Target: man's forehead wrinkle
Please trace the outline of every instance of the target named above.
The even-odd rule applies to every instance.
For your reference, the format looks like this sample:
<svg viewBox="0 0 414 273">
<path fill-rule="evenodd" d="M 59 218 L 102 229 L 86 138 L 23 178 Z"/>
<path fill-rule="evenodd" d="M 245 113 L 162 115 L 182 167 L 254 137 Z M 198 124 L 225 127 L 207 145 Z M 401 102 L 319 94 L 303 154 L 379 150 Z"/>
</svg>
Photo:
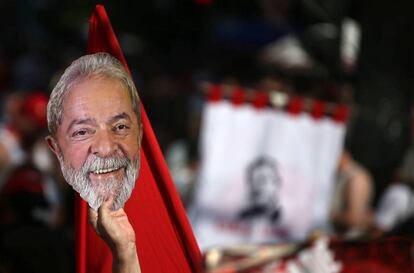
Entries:
<svg viewBox="0 0 414 273">
<path fill-rule="evenodd" d="M 132 120 L 130 116 L 130 115 L 125 112 L 122 112 L 113 116 L 108 119 L 108 123 L 111 123 L 121 119 L 126 119 L 130 121 Z"/>
<path fill-rule="evenodd" d="M 83 116 L 89 114 L 95 115 L 93 112 L 89 113 L 90 111 L 97 110 L 93 103 L 91 104 L 89 100 L 91 98 L 87 94 L 89 90 L 87 89 L 82 89 L 80 93 L 78 86 L 90 80 L 97 82 L 101 82 L 109 81 L 113 84 L 121 86 L 123 94 L 122 97 L 125 99 L 120 99 L 119 103 L 122 107 L 103 120 L 106 124 L 110 124 L 122 119 L 136 122 L 138 118 L 134 108 L 134 105 L 127 88 L 126 84 L 120 79 L 116 77 L 105 75 L 100 75 L 91 74 L 81 77 L 76 77 L 68 87 L 63 97 L 63 101 L 61 111 L 62 115 L 59 120 L 59 127 L 64 125 L 64 131 L 68 131 L 72 129 L 74 125 L 92 123 L 98 124 L 102 116 L 98 117 L 90 116 Z M 128 106 L 123 104 L 126 97 L 129 101 Z M 65 119 L 69 121 L 65 123 Z M 103 99 L 102 98 L 94 98 L 96 99 Z M 107 110 L 107 107 L 103 108 Z"/>
<path fill-rule="evenodd" d="M 97 124 L 97 120 L 93 118 L 90 118 L 86 117 L 84 118 L 76 118 L 74 119 L 69 123 L 67 131 L 69 131 L 73 126 L 78 125 L 86 124 L 89 125 L 95 125 Z M 107 121 L 108 124 L 115 122 L 121 119 L 127 119 L 128 121 L 132 121 L 130 115 L 125 112 L 122 112 L 120 113 L 110 117 Z"/>
<path fill-rule="evenodd" d="M 66 110 L 68 102 L 67 103 L 68 98 L 72 93 L 73 89 L 77 87 L 76 86 L 88 78 L 86 76 L 82 77 L 78 75 L 74 75 L 72 81 L 70 81 L 67 87 L 65 92 L 62 95 L 62 102 L 60 112 L 61 110 L 61 115 L 58 121 L 59 128 L 61 124 L 62 126 L 62 120 Z"/>
<path fill-rule="evenodd" d="M 76 118 L 72 120 L 68 126 L 67 131 L 69 131 L 72 127 L 76 125 L 87 124 L 91 125 L 96 124 L 96 120 L 91 118 Z"/>
</svg>

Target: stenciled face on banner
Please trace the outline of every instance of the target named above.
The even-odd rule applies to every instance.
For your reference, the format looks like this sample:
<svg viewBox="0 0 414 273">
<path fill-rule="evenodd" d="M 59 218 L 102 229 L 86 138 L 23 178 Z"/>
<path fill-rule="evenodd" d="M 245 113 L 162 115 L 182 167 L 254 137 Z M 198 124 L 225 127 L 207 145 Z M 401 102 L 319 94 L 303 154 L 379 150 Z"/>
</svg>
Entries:
<svg viewBox="0 0 414 273">
<path fill-rule="evenodd" d="M 240 213 L 240 219 L 250 219 L 258 217 L 263 217 L 267 218 L 272 222 L 276 222 L 280 219 L 281 213 L 281 208 L 279 204 L 279 199 L 280 189 L 282 182 L 280 175 L 279 175 L 277 162 L 271 158 L 267 157 L 259 157 L 247 166 L 247 171 L 246 180 L 248 191 L 248 204 Z"/>
</svg>

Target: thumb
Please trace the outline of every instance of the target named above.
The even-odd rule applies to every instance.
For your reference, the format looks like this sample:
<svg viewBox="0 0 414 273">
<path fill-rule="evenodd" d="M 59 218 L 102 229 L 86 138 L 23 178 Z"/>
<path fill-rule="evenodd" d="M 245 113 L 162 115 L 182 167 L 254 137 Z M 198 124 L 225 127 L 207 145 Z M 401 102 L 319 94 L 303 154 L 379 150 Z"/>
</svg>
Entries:
<svg viewBox="0 0 414 273">
<path fill-rule="evenodd" d="M 96 229 L 97 233 L 101 236 L 105 236 L 105 231 L 110 223 L 110 219 L 112 214 L 112 210 L 111 210 L 114 200 L 113 196 L 111 195 L 104 201 L 98 209 L 97 214 Z"/>
<path fill-rule="evenodd" d="M 102 204 L 99 208 L 98 211 L 99 215 L 100 214 L 104 211 L 109 212 L 107 211 L 111 211 L 113 207 L 114 199 L 113 195 L 110 195 Z"/>
</svg>

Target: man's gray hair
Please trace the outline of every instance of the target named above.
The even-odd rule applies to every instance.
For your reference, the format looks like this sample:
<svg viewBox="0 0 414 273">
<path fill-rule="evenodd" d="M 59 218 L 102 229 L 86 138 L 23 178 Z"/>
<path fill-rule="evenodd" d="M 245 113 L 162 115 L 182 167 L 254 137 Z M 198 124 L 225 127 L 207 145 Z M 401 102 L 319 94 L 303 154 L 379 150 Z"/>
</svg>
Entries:
<svg viewBox="0 0 414 273">
<path fill-rule="evenodd" d="M 117 59 L 108 53 L 99 52 L 101 53 L 92 54 L 83 56 L 72 62 L 72 64 L 66 69 L 51 93 L 47 108 L 47 112 L 48 128 L 51 135 L 55 136 L 58 129 L 61 124 L 62 114 L 64 110 L 63 103 L 66 95 L 72 87 L 86 79 L 95 78 L 116 79 L 121 81 L 127 89 L 131 100 L 133 109 L 137 117 L 139 127 L 141 127 L 141 119 L 138 93 L 132 80 L 128 73 Z"/>
</svg>

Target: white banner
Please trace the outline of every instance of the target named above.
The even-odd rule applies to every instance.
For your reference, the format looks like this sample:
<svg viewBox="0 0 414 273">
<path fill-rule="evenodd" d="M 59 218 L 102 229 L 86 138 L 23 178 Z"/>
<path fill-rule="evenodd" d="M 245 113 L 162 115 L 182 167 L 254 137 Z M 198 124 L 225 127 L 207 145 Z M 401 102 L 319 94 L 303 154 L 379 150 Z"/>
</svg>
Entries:
<svg viewBox="0 0 414 273">
<path fill-rule="evenodd" d="M 222 101 L 206 103 L 201 133 L 201 169 L 191 219 L 200 247 L 204 249 L 215 246 L 225 246 L 243 243 L 257 243 L 303 240 L 313 228 L 326 228 L 337 161 L 342 148 L 345 126 L 328 118 L 315 119 L 305 113 L 294 115 L 268 107 L 258 109 L 249 104 L 235 105 L 228 101 Z"/>
</svg>

